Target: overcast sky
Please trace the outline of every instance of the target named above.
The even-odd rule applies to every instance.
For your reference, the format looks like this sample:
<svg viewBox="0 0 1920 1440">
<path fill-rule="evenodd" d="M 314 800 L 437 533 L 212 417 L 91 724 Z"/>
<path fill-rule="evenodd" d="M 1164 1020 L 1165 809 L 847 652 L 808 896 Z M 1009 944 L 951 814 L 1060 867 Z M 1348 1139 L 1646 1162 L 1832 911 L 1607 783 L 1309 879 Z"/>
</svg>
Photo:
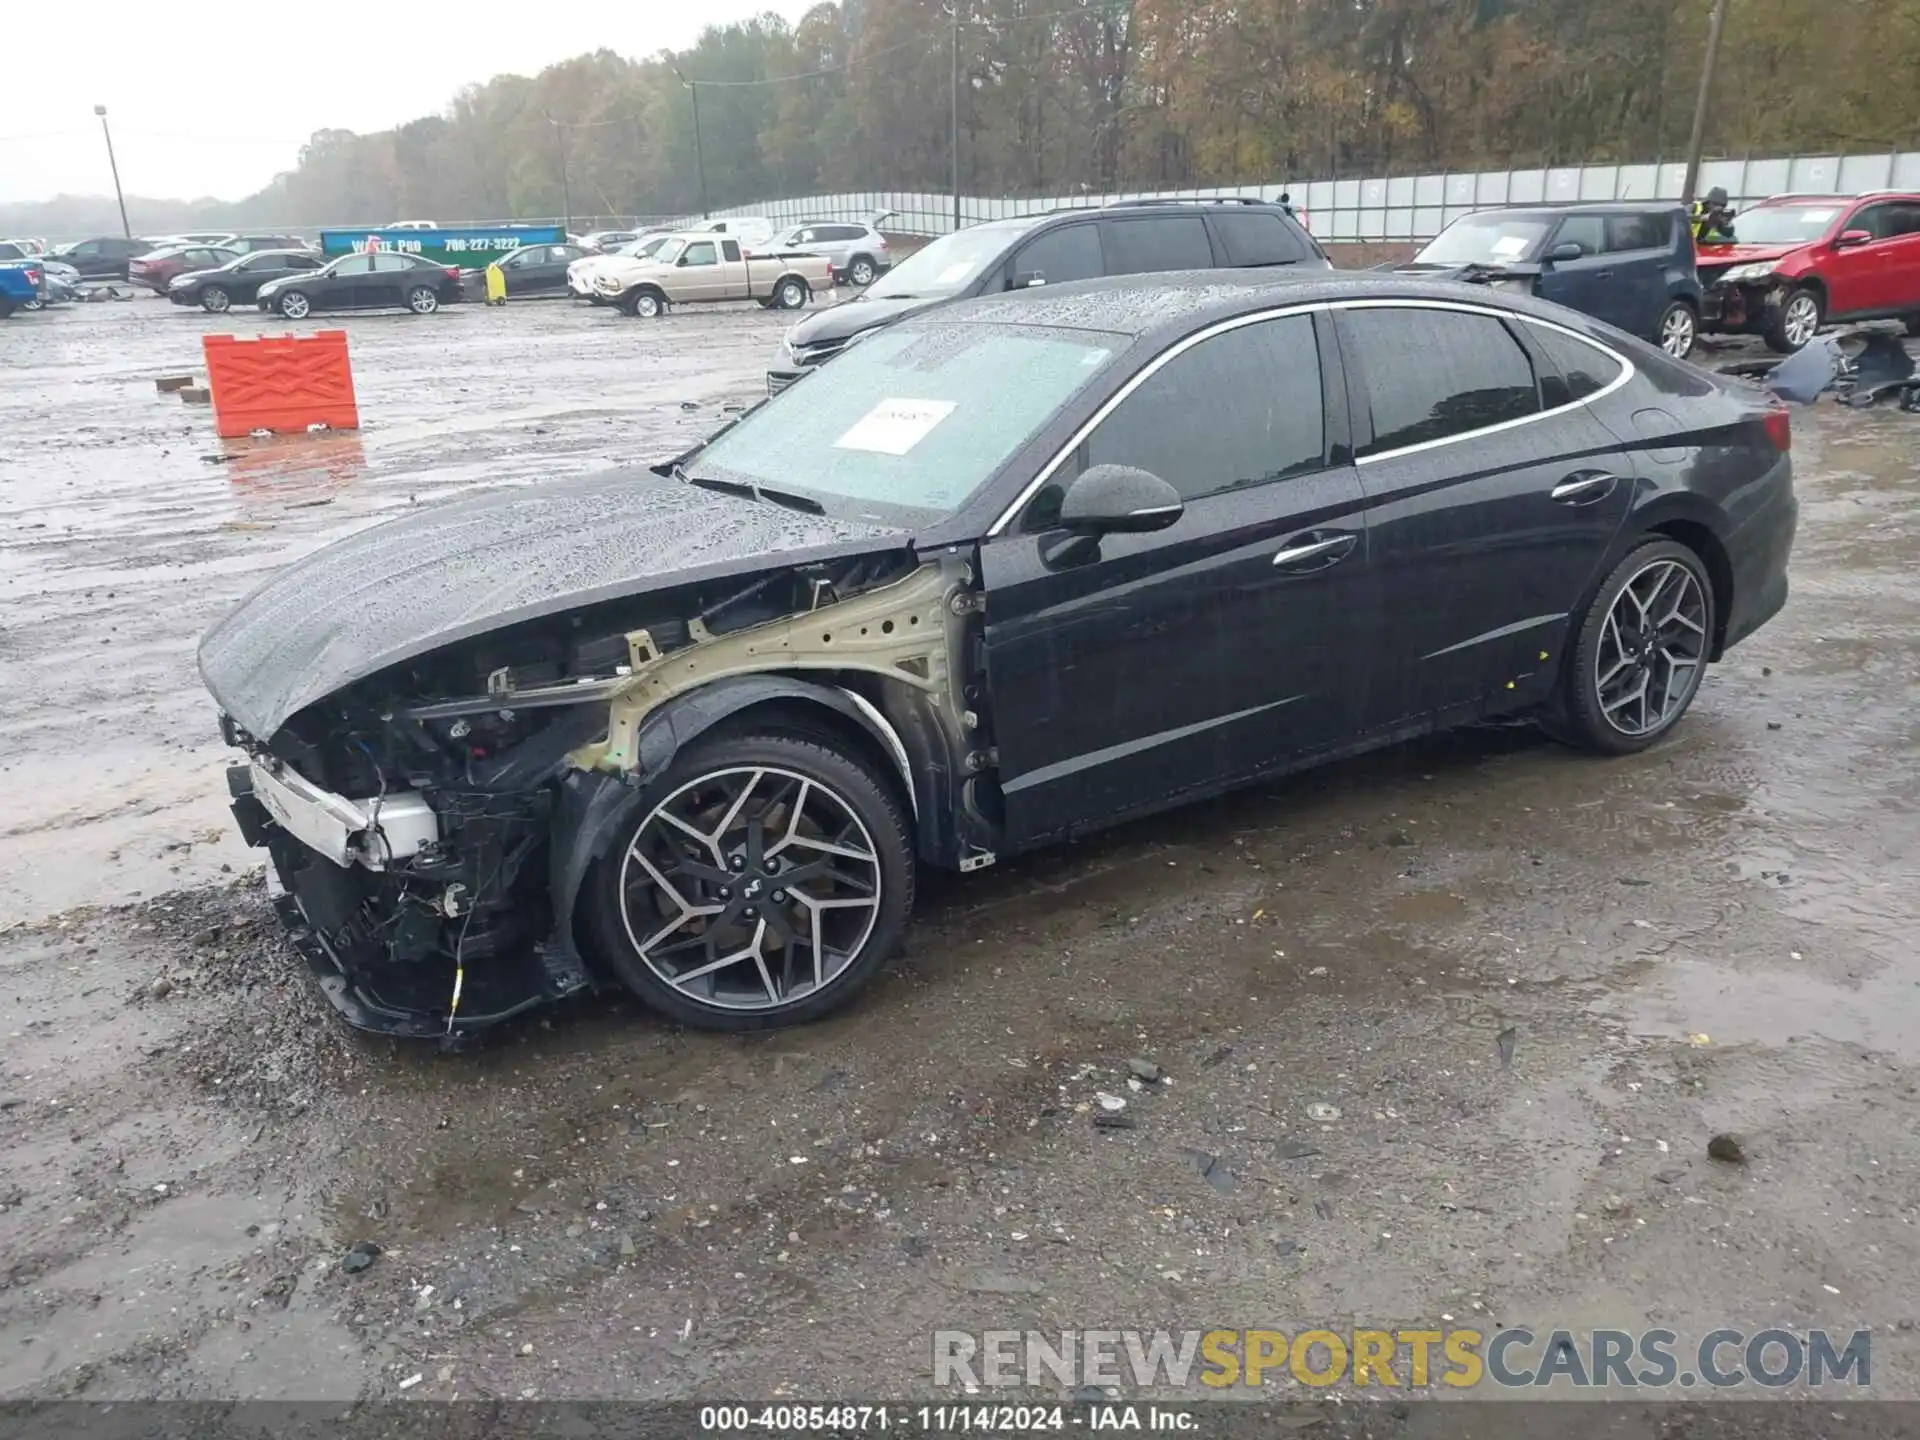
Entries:
<svg viewBox="0 0 1920 1440">
<path fill-rule="evenodd" d="M 368 133 L 442 109 L 461 86 L 505 72 L 533 73 L 555 61 L 602 46 L 633 57 L 690 45 L 701 28 L 771 10 L 797 21 L 807 0 L 594 0 L 585 4 L 498 4 L 435 6 L 264 4 L 223 12 L 175 11 L 106 0 L 80 11 L 10 11 L 34 38 L 29 53 L 13 54 L 0 70 L 0 201 L 41 201 L 58 193 L 111 194 L 112 180 L 94 106 L 107 105 L 123 183 L 128 193 L 157 198 L 242 198 L 295 164 L 298 149 L 314 130 L 332 126 Z M 69 32 L 64 43 L 51 43 L 53 32 Z M 355 12 L 367 18 L 356 36 Z"/>
</svg>

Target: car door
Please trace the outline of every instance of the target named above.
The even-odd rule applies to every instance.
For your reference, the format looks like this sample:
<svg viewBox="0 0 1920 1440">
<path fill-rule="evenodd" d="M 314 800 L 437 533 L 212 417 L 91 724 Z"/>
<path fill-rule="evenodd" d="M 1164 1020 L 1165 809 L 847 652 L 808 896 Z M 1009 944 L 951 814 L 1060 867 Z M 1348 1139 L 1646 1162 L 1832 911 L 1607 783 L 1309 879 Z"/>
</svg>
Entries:
<svg viewBox="0 0 1920 1440">
<path fill-rule="evenodd" d="M 1884 202 L 1862 205 L 1834 230 L 1831 250 L 1819 268 L 1827 289 L 1826 319 L 1830 321 L 1878 314 L 1891 307 L 1896 205 Z M 1850 231 L 1864 231 L 1869 238 L 1862 243 L 1840 244 L 1840 237 Z"/>
<path fill-rule="evenodd" d="M 373 264 L 367 306 L 378 308 L 399 307 L 405 303 L 405 296 L 415 285 L 423 283 L 437 288 L 436 278 L 420 274 L 411 258 L 403 254 L 391 252 L 377 252 L 372 256 Z"/>
<path fill-rule="evenodd" d="M 1094 221 L 1055 227 L 1029 240 L 1012 252 L 1004 266 L 999 288 L 1016 289 L 1101 277 L 1105 272 L 1099 227 Z"/>
<path fill-rule="evenodd" d="M 310 294 L 316 308 L 337 310 L 367 308 L 375 303 L 374 255 L 370 252 L 346 256 L 335 264 L 329 276 L 319 283 Z"/>
<path fill-rule="evenodd" d="M 1610 304 L 1609 287 L 1614 275 L 1611 260 L 1607 253 L 1604 217 L 1594 214 L 1565 216 L 1543 245 L 1541 272 L 1534 287 L 1537 297 L 1599 318 Z M 1557 247 L 1575 243 L 1582 252 L 1576 257 L 1559 260 L 1549 259 Z"/>
<path fill-rule="evenodd" d="M 1884 301 L 1887 312 L 1904 316 L 1911 323 L 1920 325 L 1920 201 L 1904 200 L 1892 205 L 1892 226 L 1888 241 L 1889 252 Z"/>
<path fill-rule="evenodd" d="M 1239 318 L 1171 348 L 1135 376 L 1072 443 L 1017 519 L 982 547 L 986 655 L 1007 834 L 1014 849 L 1222 787 L 1338 744 L 1357 723 L 1359 662 L 1374 642 L 1362 492 L 1346 446 L 1342 390 L 1325 317 L 1298 313 Z M 1171 526 L 1151 533 L 1103 535 L 1092 544 L 1057 527 L 1060 503 L 1074 476 L 1108 463 L 1148 469 L 1181 492 L 1185 510 Z"/>
<path fill-rule="evenodd" d="M 720 242 L 716 240 L 702 240 L 688 243 L 675 264 L 681 273 L 675 277 L 674 290 L 676 299 L 687 301 L 703 301 L 727 298 L 727 277 L 721 268 Z M 738 242 L 728 242 L 734 249 L 738 255 Z"/>
<path fill-rule="evenodd" d="M 1667 302 L 1667 264 L 1673 250 L 1672 220 L 1669 214 L 1660 212 L 1622 212 L 1604 216 L 1605 252 L 1614 276 L 1601 292 L 1604 311 L 1593 314 L 1641 338 L 1657 339 L 1658 324 Z"/>
<path fill-rule="evenodd" d="M 567 267 L 587 253 L 582 246 L 567 244 L 534 247 L 539 257 L 528 266 L 529 293 L 549 295 L 565 291 Z"/>
<path fill-rule="evenodd" d="M 1578 603 L 1621 525 L 1632 498 L 1633 483 L 1609 468 L 1619 442 L 1593 417 L 1584 397 L 1570 401 L 1556 372 L 1544 400 L 1540 372 L 1551 363 L 1528 348 L 1499 312 L 1444 302 L 1357 302 L 1336 311 L 1354 418 L 1358 475 L 1368 500 L 1368 548 L 1381 595 L 1381 627 L 1363 710 L 1368 731 L 1421 727 L 1439 717 L 1453 721 L 1538 699 L 1549 687 Z M 1524 671 L 1514 668 L 1515 644 L 1533 659 Z"/>
</svg>

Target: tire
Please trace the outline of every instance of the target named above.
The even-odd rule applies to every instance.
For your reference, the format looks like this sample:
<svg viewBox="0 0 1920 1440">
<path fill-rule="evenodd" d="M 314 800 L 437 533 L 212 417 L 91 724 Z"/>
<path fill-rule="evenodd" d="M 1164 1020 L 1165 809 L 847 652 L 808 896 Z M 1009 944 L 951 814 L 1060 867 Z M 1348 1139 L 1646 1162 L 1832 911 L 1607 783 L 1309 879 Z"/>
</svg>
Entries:
<svg viewBox="0 0 1920 1440">
<path fill-rule="evenodd" d="M 1561 682 L 1561 703 L 1549 733 L 1574 745 L 1605 755 L 1625 755 L 1645 750 L 1673 730 L 1698 693 L 1715 632 L 1715 597 L 1707 570 L 1696 552 L 1677 542 L 1651 538 L 1625 556 L 1602 582 L 1582 621 Z"/>
<path fill-rule="evenodd" d="M 847 272 L 850 284 L 863 288 L 872 284 L 877 277 L 877 266 L 870 256 L 856 255 L 850 261 Z"/>
<path fill-rule="evenodd" d="M 588 879 L 581 909 L 591 949 L 642 1001 L 675 1021 L 698 1028 L 731 1031 L 771 1029 L 817 1019 L 849 1002 L 898 948 L 911 910 L 915 867 L 909 828 L 893 789 L 862 762 L 832 744 L 791 734 L 753 733 L 700 740 L 680 754 L 664 774 L 646 786 L 634 818 L 618 833 Z M 660 816 L 664 811 L 717 838 L 712 851 Z M 769 821 L 758 842 L 769 853 L 764 870 L 750 869 L 751 831 Z M 825 984 L 814 984 L 813 939 L 818 920 Z M 792 893 L 848 902 L 821 910 L 792 900 Z M 804 889 L 788 893 L 779 878 L 805 868 Z M 741 957 L 704 975 L 691 974 L 731 953 Z M 790 835 L 796 822 L 804 826 L 798 841 L 767 838 Z M 843 847 L 831 853 L 817 848 L 820 842 Z M 814 857 L 789 864 L 793 853 Z"/>
<path fill-rule="evenodd" d="M 643 291 L 634 295 L 622 304 L 622 308 L 628 315 L 644 319 L 657 318 L 664 313 L 665 305 L 658 293 L 651 291 Z"/>
<path fill-rule="evenodd" d="M 224 287 L 217 285 L 208 285 L 202 289 L 199 303 L 205 312 L 218 314 L 226 312 L 231 307 L 231 295 Z"/>
<path fill-rule="evenodd" d="M 776 285 L 772 297 L 773 304 L 775 309 L 794 310 L 804 307 L 808 300 L 809 290 L 805 282 L 797 277 L 788 276 Z"/>
<path fill-rule="evenodd" d="M 1684 300 L 1674 300 L 1662 312 L 1656 331 L 1656 341 L 1665 353 L 1676 359 L 1685 359 L 1694 349 L 1698 336 L 1698 318 L 1693 306 Z"/>
<path fill-rule="evenodd" d="M 431 287 L 422 285 L 412 288 L 408 293 L 406 299 L 406 309 L 417 315 L 429 315 L 435 313 L 440 307 L 440 300 L 437 292 Z"/>
<path fill-rule="evenodd" d="M 36 296 L 21 303 L 21 308 L 30 313 L 39 312 L 45 309 L 46 301 Z"/>
<path fill-rule="evenodd" d="M 1770 350 L 1785 354 L 1794 353 L 1810 341 L 1824 321 L 1824 304 L 1818 291 L 1802 285 L 1791 292 L 1768 323 L 1763 339 Z"/>
<path fill-rule="evenodd" d="M 276 310 L 285 318 L 294 320 L 303 319 L 311 314 L 311 300 L 305 292 L 298 290 L 289 290 L 276 296 L 273 303 Z"/>
</svg>

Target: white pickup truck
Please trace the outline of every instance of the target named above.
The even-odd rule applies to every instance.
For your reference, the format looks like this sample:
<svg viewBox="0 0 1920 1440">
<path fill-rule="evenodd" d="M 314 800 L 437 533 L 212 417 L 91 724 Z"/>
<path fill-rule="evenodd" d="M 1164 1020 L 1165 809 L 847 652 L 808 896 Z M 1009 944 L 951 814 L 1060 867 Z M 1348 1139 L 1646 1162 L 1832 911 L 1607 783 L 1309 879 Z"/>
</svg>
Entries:
<svg viewBox="0 0 1920 1440">
<path fill-rule="evenodd" d="M 755 300 L 768 308 L 791 310 L 804 307 L 812 296 L 832 289 L 831 262 L 822 256 L 799 254 L 745 254 L 740 239 L 708 231 L 673 234 L 650 255 L 602 257 L 592 276 L 594 295 L 600 302 L 617 305 L 624 313 L 645 318 L 660 316 L 671 304 Z"/>
</svg>

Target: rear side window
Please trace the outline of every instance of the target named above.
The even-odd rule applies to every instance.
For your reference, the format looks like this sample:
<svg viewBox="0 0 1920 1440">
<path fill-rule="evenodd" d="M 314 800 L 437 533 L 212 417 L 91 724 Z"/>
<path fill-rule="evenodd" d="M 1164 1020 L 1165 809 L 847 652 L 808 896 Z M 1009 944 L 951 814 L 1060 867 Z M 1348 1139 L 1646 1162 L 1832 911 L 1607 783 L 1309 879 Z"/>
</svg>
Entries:
<svg viewBox="0 0 1920 1440">
<path fill-rule="evenodd" d="M 1081 448 L 1079 470 L 1110 463 L 1140 467 L 1168 481 L 1187 500 L 1268 483 L 1322 468 L 1325 448 L 1325 420 L 1319 359 L 1311 318 L 1297 314 L 1244 326 L 1207 339 L 1168 362 L 1135 390 L 1095 430 Z"/>
<path fill-rule="evenodd" d="M 1214 261 L 1204 219 L 1197 214 L 1108 221 L 1103 225 L 1107 275 L 1115 275 L 1213 268 Z"/>
<path fill-rule="evenodd" d="M 1214 229 L 1222 244 L 1228 266 L 1247 267 L 1294 263 L 1306 258 L 1307 252 L 1298 237 L 1279 216 L 1260 212 L 1236 213 L 1226 211 L 1213 217 Z"/>
<path fill-rule="evenodd" d="M 725 260 L 729 262 L 737 262 L 741 257 L 740 244 L 733 240 L 722 241 L 722 252 Z"/>
<path fill-rule="evenodd" d="M 1611 215 L 1605 218 L 1606 249 L 1611 252 L 1664 248 L 1670 244 L 1670 218 L 1664 214 L 1642 214 Z"/>
<path fill-rule="evenodd" d="M 1894 213 L 1891 229 L 1891 234 L 1898 236 L 1909 236 L 1920 234 L 1920 204 L 1910 203 L 1901 203 L 1891 207 Z"/>
<path fill-rule="evenodd" d="M 1558 373 L 1542 376 L 1543 399 L 1549 408 L 1585 399 L 1611 384 L 1621 373 L 1622 365 L 1607 353 L 1564 332 L 1537 325 L 1528 325 L 1529 336 L 1545 353 Z"/>
<path fill-rule="evenodd" d="M 1368 308 L 1348 310 L 1343 318 L 1363 372 L 1374 433 L 1362 456 L 1440 440 L 1537 413 L 1541 406 L 1531 363 L 1524 350 L 1497 318 L 1465 312 L 1408 308 Z"/>
<path fill-rule="evenodd" d="M 1090 223 L 1060 227 L 1041 235 L 1020 249 L 1012 261 L 1010 280 L 1015 287 L 1029 282 L 1029 277 L 1041 277 L 1047 285 L 1099 277 L 1103 273 L 1101 247 L 1097 228 Z"/>
</svg>

